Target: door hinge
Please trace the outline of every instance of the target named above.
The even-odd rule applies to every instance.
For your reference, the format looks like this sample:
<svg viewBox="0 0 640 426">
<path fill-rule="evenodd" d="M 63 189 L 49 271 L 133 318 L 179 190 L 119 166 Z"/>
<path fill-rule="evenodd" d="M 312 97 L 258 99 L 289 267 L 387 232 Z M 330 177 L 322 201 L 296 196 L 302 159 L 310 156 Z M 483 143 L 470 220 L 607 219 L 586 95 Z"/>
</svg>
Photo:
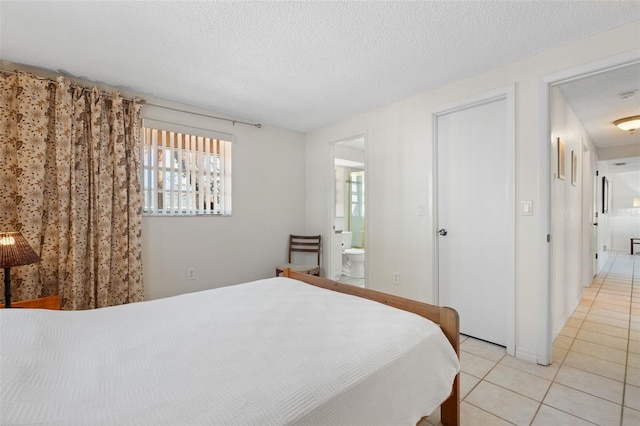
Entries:
<svg viewBox="0 0 640 426">
<path fill-rule="evenodd" d="M 549 243 L 551 240 L 550 234 L 547 234 L 547 242 Z"/>
<path fill-rule="evenodd" d="M 596 170 L 596 176 L 599 176 L 599 172 L 600 171 Z"/>
<path fill-rule="evenodd" d="M 595 253 L 595 259 L 598 259 L 598 253 Z"/>
</svg>

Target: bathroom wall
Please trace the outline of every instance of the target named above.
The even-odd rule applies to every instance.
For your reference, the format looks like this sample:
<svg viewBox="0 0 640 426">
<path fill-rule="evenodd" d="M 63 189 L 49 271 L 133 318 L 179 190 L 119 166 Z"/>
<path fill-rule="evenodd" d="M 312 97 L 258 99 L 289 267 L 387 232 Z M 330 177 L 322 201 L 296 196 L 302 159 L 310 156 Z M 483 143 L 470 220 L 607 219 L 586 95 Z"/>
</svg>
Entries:
<svg viewBox="0 0 640 426">
<path fill-rule="evenodd" d="M 336 143 L 334 147 L 334 157 L 342 159 L 360 163 L 365 165 L 365 153 L 363 150 L 357 149 L 342 145 L 341 143 Z"/>
<path fill-rule="evenodd" d="M 342 166 L 336 166 L 336 175 L 342 177 L 341 182 L 336 182 L 336 194 L 338 194 L 338 190 L 337 186 L 341 183 L 342 189 L 341 193 L 342 197 L 343 209 L 342 216 L 339 215 L 338 208 L 336 208 L 336 215 L 334 225 L 336 231 L 345 230 L 349 230 L 349 212 L 350 208 L 349 203 L 349 186 L 348 181 L 350 178 L 350 173 L 353 172 L 362 171 L 363 168 L 346 167 Z"/>
<path fill-rule="evenodd" d="M 335 168 L 335 180 L 336 178 L 334 195 L 336 200 L 335 213 L 333 228 L 336 231 L 348 230 L 348 201 L 346 181 L 348 174 L 346 167 L 336 165 Z"/>
<path fill-rule="evenodd" d="M 349 178 L 349 172 L 364 170 L 365 158 L 365 151 L 346 146 L 341 142 L 334 144 L 334 159 L 339 160 L 345 160 L 362 164 L 362 167 L 335 165 L 336 175 L 342 179 L 342 187 L 338 188 L 336 181 L 336 187 L 335 194 L 342 194 L 343 209 L 338 209 L 336 204 L 336 215 L 334 218 L 334 230 L 348 230 L 348 190 L 346 182 Z"/>
</svg>

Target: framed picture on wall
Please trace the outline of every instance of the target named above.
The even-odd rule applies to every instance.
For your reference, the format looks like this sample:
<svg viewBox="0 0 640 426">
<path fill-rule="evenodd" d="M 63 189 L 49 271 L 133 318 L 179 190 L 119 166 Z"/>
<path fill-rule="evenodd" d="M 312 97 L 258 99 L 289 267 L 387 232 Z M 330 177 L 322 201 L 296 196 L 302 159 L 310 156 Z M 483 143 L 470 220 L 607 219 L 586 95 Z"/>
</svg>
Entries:
<svg viewBox="0 0 640 426">
<path fill-rule="evenodd" d="M 564 180 L 565 178 L 565 142 L 559 138 L 557 138 L 557 174 L 558 178 Z"/>
<path fill-rule="evenodd" d="M 577 155 L 573 149 L 571 152 L 571 185 L 576 187 L 577 183 L 577 170 L 578 166 L 577 161 Z"/>
<path fill-rule="evenodd" d="M 609 183 L 607 178 L 603 176 L 602 181 L 602 213 L 607 213 L 608 211 L 609 195 Z"/>
</svg>

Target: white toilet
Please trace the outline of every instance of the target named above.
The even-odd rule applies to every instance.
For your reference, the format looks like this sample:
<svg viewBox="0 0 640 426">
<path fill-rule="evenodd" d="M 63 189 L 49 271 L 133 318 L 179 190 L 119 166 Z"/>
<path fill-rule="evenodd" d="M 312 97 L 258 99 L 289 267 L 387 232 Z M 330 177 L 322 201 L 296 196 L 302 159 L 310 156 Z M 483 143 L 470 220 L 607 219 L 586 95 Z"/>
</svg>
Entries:
<svg viewBox="0 0 640 426">
<path fill-rule="evenodd" d="M 355 278 L 365 278 L 365 253 L 364 249 L 353 248 L 351 247 L 352 241 L 352 233 L 349 231 L 342 231 L 342 249 L 343 269 L 342 274 L 348 277 Z"/>
</svg>

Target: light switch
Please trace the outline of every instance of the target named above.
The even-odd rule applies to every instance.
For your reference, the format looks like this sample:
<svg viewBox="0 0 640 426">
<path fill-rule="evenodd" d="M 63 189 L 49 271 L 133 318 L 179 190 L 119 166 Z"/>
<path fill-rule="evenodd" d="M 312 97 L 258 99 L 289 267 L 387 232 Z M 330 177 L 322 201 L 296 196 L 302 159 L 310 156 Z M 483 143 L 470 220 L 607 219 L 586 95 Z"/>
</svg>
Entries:
<svg viewBox="0 0 640 426">
<path fill-rule="evenodd" d="M 526 216 L 531 216 L 532 214 L 532 201 L 528 200 L 530 201 L 521 201 L 521 215 Z"/>
</svg>

